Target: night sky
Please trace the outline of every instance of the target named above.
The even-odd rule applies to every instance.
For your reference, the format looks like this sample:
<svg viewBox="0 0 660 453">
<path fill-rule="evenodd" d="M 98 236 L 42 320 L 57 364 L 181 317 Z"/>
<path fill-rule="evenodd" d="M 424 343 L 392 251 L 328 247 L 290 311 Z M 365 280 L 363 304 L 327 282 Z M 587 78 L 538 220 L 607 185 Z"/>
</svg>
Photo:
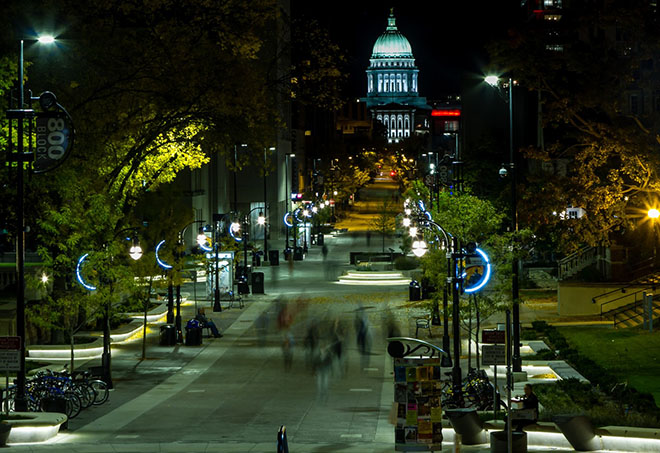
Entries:
<svg viewBox="0 0 660 453">
<path fill-rule="evenodd" d="M 483 46 L 491 38 L 505 36 L 512 17 L 520 12 L 520 0 L 471 1 L 465 0 L 389 0 L 338 0 L 326 1 L 292 0 L 292 13 L 316 19 L 328 30 L 333 40 L 345 50 L 349 61 L 350 80 L 346 95 L 353 97 L 366 96 L 366 72 L 373 45 L 380 34 L 385 31 L 390 8 L 394 7 L 398 30 L 409 40 L 420 72 L 420 95 L 436 100 L 446 94 L 459 94 L 462 73 L 475 73 L 485 66 L 487 59 Z"/>
</svg>

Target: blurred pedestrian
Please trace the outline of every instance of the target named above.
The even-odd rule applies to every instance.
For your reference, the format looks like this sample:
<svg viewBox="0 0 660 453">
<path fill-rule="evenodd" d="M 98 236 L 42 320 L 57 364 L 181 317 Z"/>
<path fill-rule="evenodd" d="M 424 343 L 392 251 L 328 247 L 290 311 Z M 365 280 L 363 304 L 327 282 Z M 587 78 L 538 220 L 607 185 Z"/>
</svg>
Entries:
<svg viewBox="0 0 660 453">
<path fill-rule="evenodd" d="M 257 335 L 257 341 L 259 346 L 262 347 L 266 345 L 266 340 L 268 331 L 269 321 L 269 315 L 267 311 L 263 311 L 259 316 L 255 322 L 255 327 Z"/>
<path fill-rule="evenodd" d="M 283 336 L 282 351 L 283 352 L 284 366 L 285 371 L 289 371 L 292 367 L 293 359 L 293 350 L 295 342 L 294 338 L 290 331 L 286 331 Z"/>
<path fill-rule="evenodd" d="M 328 397 L 329 382 L 332 364 L 331 352 L 327 348 L 320 352 L 315 368 L 317 387 L 317 398 L 322 403 L 327 403 Z"/>
<path fill-rule="evenodd" d="M 371 336 L 370 329 L 367 317 L 363 307 L 360 307 L 356 313 L 356 328 L 358 349 L 362 357 L 362 367 L 364 368 L 368 366 L 369 360 L 371 341 Z"/>
<path fill-rule="evenodd" d="M 308 325 L 306 334 L 303 342 L 305 349 L 305 359 L 307 367 L 313 372 L 318 360 L 319 350 L 319 325 L 313 318 Z"/>
</svg>

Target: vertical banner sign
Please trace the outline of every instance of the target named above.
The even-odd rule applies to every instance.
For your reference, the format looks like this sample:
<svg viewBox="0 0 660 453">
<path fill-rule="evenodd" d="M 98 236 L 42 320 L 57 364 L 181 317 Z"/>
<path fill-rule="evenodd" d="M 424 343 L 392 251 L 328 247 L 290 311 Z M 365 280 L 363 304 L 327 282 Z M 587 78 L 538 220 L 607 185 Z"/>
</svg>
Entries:
<svg viewBox="0 0 660 453">
<path fill-rule="evenodd" d="M 37 114 L 36 123 L 36 150 L 34 164 L 34 173 L 44 173 L 57 167 L 65 160 L 73 145 L 73 127 L 71 119 L 65 111 L 61 110 L 41 112 Z"/>
<path fill-rule="evenodd" d="M 20 359 L 21 337 L 0 337 L 0 371 L 20 371 Z"/>
<path fill-rule="evenodd" d="M 219 292 L 221 300 L 231 300 L 233 293 L 233 269 L 234 251 L 228 252 L 219 252 L 217 256 L 217 260 L 213 259 L 213 253 L 207 253 L 208 261 L 206 280 L 206 284 L 207 296 L 209 300 L 213 300 L 216 282 L 215 267 L 217 266 L 219 285 Z"/>
<path fill-rule="evenodd" d="M 395 389 L 394 394 L 394 409 L 396 413 L 395 438 L 395 451 L 441 451 L 442 435 L 442 414 L 441 401 L 442 391 L 440 358 L 394 358 L 394 367 Z"/>
</svg>

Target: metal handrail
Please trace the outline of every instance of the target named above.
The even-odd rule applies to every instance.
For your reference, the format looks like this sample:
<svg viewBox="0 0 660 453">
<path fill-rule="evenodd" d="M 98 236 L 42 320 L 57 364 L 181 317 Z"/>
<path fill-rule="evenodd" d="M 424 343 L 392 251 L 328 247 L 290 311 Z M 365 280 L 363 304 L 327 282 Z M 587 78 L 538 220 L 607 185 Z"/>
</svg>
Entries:
<svg viewBox="0 0 660 453">
<path fill-rule="evenodd" d="M 646 287 L 631 293 L 626 293 L 614 299 L 606 301 L 600 305 L 600 313 L 601 319 L 605 313 L 603 310 L 603 307 L 614 302 L 620 301 L 620 300 L 631 296 L 635 296 L 633 304 L 638 302 L 637 296 L 639 293 L 643 293 L 649 290 L 653 290 L 655 287 Z M 591 299 L 594 304 L 597 297 Z M 620 291 L 625 288 L 622 288 L 616 291 Z M 614 292 L 612 292 L 605 294 L 610 294 Z"/>
<path fill-rule="evenodd" d="M 624 322 L 628 320 L 633 319 L 633 316 L 628 316 L 622 319 L 618 319 L 617 315 L 621 314 L 624 312 L 623 311 L 620 313 L 614 313 L 613 320 L 613 327 L 617 327 L 618 324 Z M 641 301 L 636 301 L 631 305 L 633 306 L 627 305 L 626 307 L 629 309 L 635 309 L 639 306 Z M 635 316 L 637 316 L 637 314 L 635 311 Z"/>
</svg>

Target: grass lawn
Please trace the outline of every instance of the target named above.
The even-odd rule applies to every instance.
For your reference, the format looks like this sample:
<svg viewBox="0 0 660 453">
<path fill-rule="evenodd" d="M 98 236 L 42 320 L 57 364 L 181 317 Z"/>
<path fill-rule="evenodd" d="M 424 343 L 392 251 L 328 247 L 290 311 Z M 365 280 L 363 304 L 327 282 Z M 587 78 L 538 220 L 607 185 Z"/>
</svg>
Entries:
<svg viewBox="0 0 660 453">
<path fill-rule="evenodd" d="M 650 393 L 654 396 L 656 404 L 660 406 L 660 350 L 660 331 L 649 333 L 638 328 L 634 329 L 614 329 L 606 327 L 558 327 L 559 331 L 565 336 L 570 345 L 586 356 L 590 358 L 624 382 L 641 392 Z"/>
</svg>

